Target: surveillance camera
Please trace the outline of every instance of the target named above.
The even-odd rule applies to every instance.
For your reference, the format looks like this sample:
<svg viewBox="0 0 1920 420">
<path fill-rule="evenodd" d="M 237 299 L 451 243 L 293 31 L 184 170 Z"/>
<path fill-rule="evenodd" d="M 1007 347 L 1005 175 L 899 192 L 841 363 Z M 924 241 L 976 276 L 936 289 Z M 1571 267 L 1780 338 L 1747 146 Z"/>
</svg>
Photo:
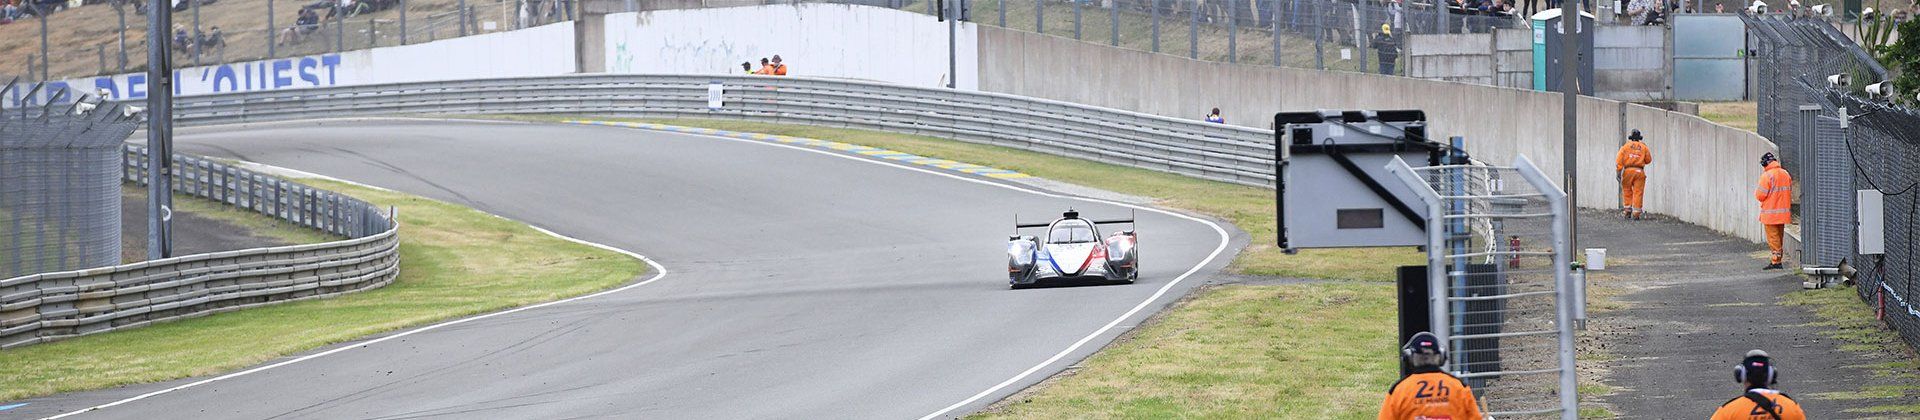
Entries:
<svg viewBox="0 0 1920 420">
<path fill-rule="evenodd" d="M 1811 8 L 1814 13 L 1821 16 L 1832 16 L 1832 9 L 1830 5 L 1824 4 L 1819 4 L 1821 5 L 1816 5 Z"/>
<path fill-rule="evenodd" d="M 1748 13 L 1754 15 L 1763 15 L 1769 12 L 1768 6 L 1762 0 L 1755 0 L 1747 9 Z"/>
<path fill-rule="evenodd" d="M 1846 74 L 1835 74 L 1827 77 L 1830 87 L 1847 87 L 1850 83 L 1850 76 Z"/>
<path fill-rule="evenodd" d="M 1892 98 L 1895 94 L 1894 87 L 1891 82 L 1884 81 L 1866 86 L 1865 91 L 1870 95 L 1878 97 Z"/>
<path fill-rule="evenodd" d="M 1873 19 L 1876 14 L 1876 10 L 1871 7 L 1866 7 L 1860 12 L 1860 16 L 1862 20 Z"/>
</svg>

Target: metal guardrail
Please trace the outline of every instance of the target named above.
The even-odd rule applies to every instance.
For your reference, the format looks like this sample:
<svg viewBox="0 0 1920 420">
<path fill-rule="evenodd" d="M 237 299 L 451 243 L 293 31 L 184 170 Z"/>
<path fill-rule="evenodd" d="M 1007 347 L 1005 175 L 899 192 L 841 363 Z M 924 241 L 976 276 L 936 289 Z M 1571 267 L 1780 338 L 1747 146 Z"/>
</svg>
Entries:
<svg viewBox="0 0 1920 420">
<path fill-rule="evenodd" d="M 176 121 L 187 126 L 334 117 L 386 116 L 412 114 L 572 113 L 640 117 L 713 118 L 869 129 L 927 135 L 1123 165 L 1246 185 L 1273 186 L 1273 132 L 1011 95 L 820 78 L 693 75 L 575 75 L 551 77 L 408 83 L 208 95 L 179 99 Z M 724 88 L 722 107 L 708 108 L 709 86 L 716 82 Z"/>
<path fill-rule="evenodd" d="M 351 238 L 343 241 L 201 254 L 84 270 L 37 274 L 0 280 L 0 348 L 8 348 L 287 301 L 324 297 L 385 286 L 397 276 L 399 259 L 397 224 L 373 205 L 357 199 L 205 159 L 176 154 L 175 192 L 223 202 L 304 226 Z M 146 183 L 145 147 L 127 146 L 123 160 L 125 180 Z"/>
</svg>

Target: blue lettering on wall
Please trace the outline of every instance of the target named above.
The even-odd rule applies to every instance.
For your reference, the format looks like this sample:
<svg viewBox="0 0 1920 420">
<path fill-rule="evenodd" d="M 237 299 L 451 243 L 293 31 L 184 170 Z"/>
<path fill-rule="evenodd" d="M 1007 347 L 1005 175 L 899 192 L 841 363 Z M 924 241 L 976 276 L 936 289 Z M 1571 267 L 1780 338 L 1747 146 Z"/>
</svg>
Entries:
<svg viewBox="0 0 1920 420">
<path fill-rule="evenodd" d="M 299 74 L 301 79 L 310 83 L 310 86 L 321 86 L 317 76 L 313 71 L 317 64 L 317 60 L 310 57 L 301 57 L 299 64 Z"/>
<path fill-rule="evenodd" d="M 147 95 L 147 90 L 146 75 L 143 73 L 137 73 L 127 76 L 127 94 L 124 99 L 144 99 Z"/>
<path fill-rule="evenodd" d="M 99 77 L 94 79 L 95 92 L 103 91 L 106 92 L 110 99 L 116 99 L 125 97 L 120 94 L 119 90 L 111 77 Z"/>
<path fill-rule="evenodd" d="M 239 91 L 238 79 L 235 73 L 232 65 L 220 65 L 213 72 L 213 81 L 212 86 L 214 92 Z M 222 81 L 226 82 L 223 90 Z"/>
<path fill-rule="evenodd" d="M 337 54 L 333 54 L 331 55 L 326 55 L 321 57 L 322 62 L 327 68 L 328 80 L 327 85 L 333 85 L 338 83 L 337 76 L 337 69 L 341 61 L 341 57 Z"/>
<path fill-rule="evenodd" d="M 273 83 L 270 89 L 276 89 L 288 86 L 292 84 L 292 79 L 288 72 L 292 70 L 292 62 L 289 60 L 277 60 L 272 63 L 272 79 Z"/>
</svg>

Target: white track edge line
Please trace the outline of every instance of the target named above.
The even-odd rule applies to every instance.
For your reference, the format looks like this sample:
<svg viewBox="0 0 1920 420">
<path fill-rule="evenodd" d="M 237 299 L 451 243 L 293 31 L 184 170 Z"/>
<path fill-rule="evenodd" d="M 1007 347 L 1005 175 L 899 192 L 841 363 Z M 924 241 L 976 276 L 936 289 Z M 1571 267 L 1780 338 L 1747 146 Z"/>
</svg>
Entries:
<svg viewBox="0 0 1920 420">
<path fill-rule="evenodd" d="M 42 419 L 51 420 L 63 418 L 108 408 L 218 381 L 229 379 L 325 356 L 443 327 L 549 306 L 587 299 L 628 290 L 649 284 L 664 278 L 669 272 L 664 266 L 653 260 L 640 254 L 603 244 L 583 240 L 560 234 L 534 224 L 521 222 L 535 230 L 562 240 L 613 252 L 634 258 L 647 264 L 655 270 L 655 274 L 648 279 L 632 284 L 591 294 L 488 313 L 439 323 L 364 342 L 293 359 L 147 393 L 109 403 L 86 408 Z M 388 191 L 392 190 L 349 181 L 337 180 L 341 182 Z M 510 220 L 514 220 L 482 211 L 492 216 Z"/>
<path fill-rule="evenodd" d="M 706 134 L 647 129 L 643 127 L 607 126 L 617 128 L 637 129 L 651 132 L 694 136 L 788 148 L 863 162 L 883 165 L 985 185 L 993 186 L 1031 194 L 1105 204 L 1157 213 L 1204 224 L 1214 230 L 1221 241 L 1208 256 L 1125 313 L 1042 362 L 1000 383 L 966 399 L 920 418 L 920 420 L 930 420 L 976 402 L 1020 381 L 1059 361 L 1098 337 L 1107 333 L 1127 319 L 1135 315 L 1165 295 L 1172 288 L 1214 261 L 1230 245 L 1230 236 L 1226 230 L 1214 222 L 1200 218 L 1155 208 L 1108 200 L 1060 194 L 1032 189 L 919 167 L 909 166 L 887 161 L 782 143 L 777 143 L 760 140 L 734 138 L 715 134 Z"/>
</svg>

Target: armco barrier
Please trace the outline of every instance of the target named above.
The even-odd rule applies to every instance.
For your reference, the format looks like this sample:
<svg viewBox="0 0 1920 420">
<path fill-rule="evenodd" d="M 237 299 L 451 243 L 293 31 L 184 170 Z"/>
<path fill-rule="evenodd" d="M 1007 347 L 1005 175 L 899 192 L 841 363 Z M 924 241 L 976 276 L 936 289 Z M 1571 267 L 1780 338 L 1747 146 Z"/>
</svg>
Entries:
<svg viewBox="0 0 1920 420">
<path fill-rule="evenodd" d="M 216 162 L 177 154 L 173 184 L 177 192 L 218 201 L 350 238 L 335 242 L 201 254 L 84 270 L 38 274 L 0 280 L 0 348 L 9 348 L 274 303 L 334 295 L 379 287 L 391 282 L 398 273 L 398 235 L 394 221 L 366 202 Z M 145 147 L 127 146 L 125 164 L 127 181 L 145 183 Z"/>
<path fill-rule="evenodd" d="M 431 82 L 275 91 L 190 97 L 179 100 L 177 122 L 192 125 L 306 119 L 321 117 L 387 116 L 410 114 L 567 113 L 627 116 L 717 118 L 871 129 L 943 137 L 1157 170 L 1246 185 L 1271 186 L 1273 182 L 1273 131 L 1179 119 L 1009 95 L 820 78 L 692 75 L 576 75 L 552 77 Z M 722 107 L 708 108 L 709 86 L 718 82 L 724 90 Z"/>
</svg>

